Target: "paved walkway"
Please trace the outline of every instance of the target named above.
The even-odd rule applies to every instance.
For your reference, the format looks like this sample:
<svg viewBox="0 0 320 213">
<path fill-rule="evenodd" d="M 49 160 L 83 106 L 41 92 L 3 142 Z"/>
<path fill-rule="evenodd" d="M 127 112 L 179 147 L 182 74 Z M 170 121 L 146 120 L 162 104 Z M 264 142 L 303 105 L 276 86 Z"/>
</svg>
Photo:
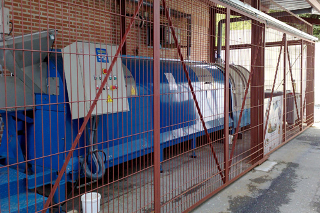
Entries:
<svg viewBox="0 0 320 213">
<path fill-rule="evenodd" d="M 275 213 L 279 212 L 288 213 L 307 213 L 320 212 L 320 125 L 319 123 L 303 133 L 272 154 L 268 160 L 262 166 L 272 162 L 276 163 L 270 171 L 266 172 L 257 170 L 253 170 L 194 210 L 194 212 L 223 213 L 229 212 L 254 213 Z"/>
</svg>

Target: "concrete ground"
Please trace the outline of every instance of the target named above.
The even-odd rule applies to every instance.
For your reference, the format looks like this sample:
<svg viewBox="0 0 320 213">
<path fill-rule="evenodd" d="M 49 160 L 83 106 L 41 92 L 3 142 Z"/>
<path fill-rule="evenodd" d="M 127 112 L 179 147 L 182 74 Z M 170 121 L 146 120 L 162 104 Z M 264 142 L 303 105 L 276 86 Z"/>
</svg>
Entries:
<svg viewBox="0 0 320 213">
<path fill-rule="evenodd" d="M 267 167 L 270 162 L 277 163 L 267 172 L 258 170 L 257 168 L 248 173 L 225 189 L 211 198 L 192 212 L 211 213 L 239 212 L 250 213 L 274 213 L 278 212 L 289 213 L 304 213 L 320 212 L 320 106 L 315 106 L 315 125 L 270 155 L 269 160 L 260 166 Z"/>
</svg>

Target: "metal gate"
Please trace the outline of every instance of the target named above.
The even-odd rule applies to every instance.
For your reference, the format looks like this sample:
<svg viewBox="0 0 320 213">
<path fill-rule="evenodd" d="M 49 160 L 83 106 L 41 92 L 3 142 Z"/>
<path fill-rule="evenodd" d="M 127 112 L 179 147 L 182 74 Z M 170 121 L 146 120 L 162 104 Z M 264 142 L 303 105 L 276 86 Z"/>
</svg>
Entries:
<svg viewBox="0 0 320 213">
<path fill-rule="evenodd" d="M 313 27 L 270 0 L 268 15 L 258 10 L 262 6 L 254 3 L 252 7 L 235 0 L 230 1 L 220 0 L 67 0 L 1 0 L 0 85 L 0 128 L 1 132 L 0 159 L 0 212 L 7 212 L 133 212 L 188 212 L 207 199 L 267 159 L 269 154 L 312 125 L 314 121 L 314 52 L 316 37 L 310 36 Z"/>
</svg>

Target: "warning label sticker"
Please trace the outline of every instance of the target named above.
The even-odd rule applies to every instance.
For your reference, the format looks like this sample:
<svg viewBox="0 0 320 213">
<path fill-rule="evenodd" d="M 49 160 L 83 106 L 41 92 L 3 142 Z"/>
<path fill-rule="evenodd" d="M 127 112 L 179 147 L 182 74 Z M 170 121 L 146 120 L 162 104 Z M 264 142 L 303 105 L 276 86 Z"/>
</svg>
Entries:
<svg viewBox="0 0 320 213">
<path fill-rule="evenodd" d="M 133 85 L 131 88 L 131 95 L 136 95 L 136 91 Z"/>
<path fill-rule="evenodd" d="M 110 95 L 108 95 L 107 102 L 113 102 L 113 100 Z"/>
</svg>

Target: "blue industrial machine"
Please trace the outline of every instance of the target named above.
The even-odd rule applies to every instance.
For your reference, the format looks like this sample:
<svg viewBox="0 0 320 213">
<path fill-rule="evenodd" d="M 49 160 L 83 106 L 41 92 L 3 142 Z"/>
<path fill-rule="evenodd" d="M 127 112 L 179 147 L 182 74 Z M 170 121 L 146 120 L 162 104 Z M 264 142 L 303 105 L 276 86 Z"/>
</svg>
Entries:
<svg viewBox="0 0 320 213">
<path fill-rule="evenodd" d="M 43 71 L 47 84 L 42 91 L 40 87 L 33 95 L 29 91 L 22 92 L 31 102 L 30 107 L 16 107 L 10 112 L 4 109 L 0 112 L 5 125 L 0 150 L 0 167 L 7 165 L 13 165 L 9 168 L 0 168 L 0 186 L 3 191 L 0 195 L 1 210 L 8 209 L 8 200 L 10 196 L 11 212 L 31 212 L 42 207 L 46 198 L 34 192 L 35 188 L 49 184 L 53 184 L 83 121 L 83 116 L 77 116 L 86 112 L 75 112 L 71 104 L 70 90 L 76 93 L 67 76 L 71 76 L 72 72 L 67 71 L 65 55 L 58 50 L 51 50 L 50 54 L 43 55 L 41 60 L 44 65 Z M 54 198 L 54 202 L 63 202 L 66 198 L 65 183 L 75 181 L 80 177 L 89 176 L 99 180 L 104 174 L 106 169 L 153 152 L 153 62 L 151 58 L 128 56 L 121 56 L 120 65 L 112 75 L 106 89 L 105 100 L 111 106 L 116 106 L 116 109 L 108 109 L 106 113 L 98 112 L 93 116 L 80 140 Z M 164 158 L 163 149 L 191 139 L 192 148 L 196 148 L 196 138 L 204 134 L 186 78 L 180 60 L 161 60 L 160 88 L 161 96 L 160 112 L 161 132 L 161 162 Z M 224 70 L 222 66 L 192 61 L 187 61 L 187 68 L 207 127 L 210 133 L 224 128 Z M 233 66 L 230 73 L 230 108 L 229 123 L 230 129 L 234 129 L 237 123 L 239 112 L 242 103 L 241 95 L 237 94 L 237 90 L 245 85 L 248 77 L 248 71 L 244 72 L 245 68 Z M 110 63 L 108 48 L 98 48 L 96 60 L 101 63 Z M 250 116 L 249 105 L 244 114 L 244 120 L 241 124 L 242 127 L 250 124 Z M 98 69 L 98 74 L 94 74 L 92 82 L 101 80 L 104 71 L 103 67 Z M 44 41 L 53 41 L 53 32 L 43 34 Z M 120 104 L 115 103 L 120 99 L 112 96 L 119 89 L 121 97 L 125 97 Z M 115 83 L 117 78 L 124 78 L 124 84 Z M 6 95 L 18 96 L 12 92 L 6 88 Z M 105 58 L 101 57 L 101 52 L 105 52 Z M 35 80 L 26 84 L 36 84 Z M 19 207 L 12 204 L 19 202 Z M 15 106 L 15 102 L 10 105 Z"/>
</svg>

